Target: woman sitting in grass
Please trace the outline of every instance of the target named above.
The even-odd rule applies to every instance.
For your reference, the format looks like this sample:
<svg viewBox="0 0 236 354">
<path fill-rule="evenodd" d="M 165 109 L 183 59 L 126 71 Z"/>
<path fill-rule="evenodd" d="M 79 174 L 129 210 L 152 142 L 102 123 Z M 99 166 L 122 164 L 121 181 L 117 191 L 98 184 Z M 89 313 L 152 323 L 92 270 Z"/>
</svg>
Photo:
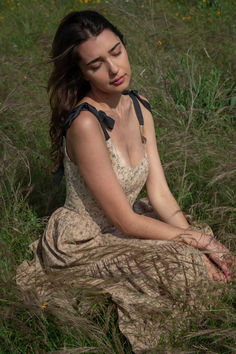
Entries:
<svg viewBox="0 0 236 354">
<path fill-rule="evenodd" d="M 158 153 L 154 125 L 150 106 L 147 100 L 136 92 L 128 89 L 131 77 L 130 65 L 122 34 L 100 14 L 92 11 L 71 12 L 64 18 L 59 26 L 53 42 L 52 57 L 54 68 L 49 81 L 50 101 L 52 109 L 51 127 L 50 131 L 53 149 L 57 163 L 64 166 L 67 189 L 65 205 L 53 213 L 43 236 L 30 247 L 36 252 L 32 262 L 25 261 L 18 269 L 17 282 L 24 293 L 40 302 L 67 308 L 72 304 L 71 289 L 95 288 L 110 295 L 118 310 L 120 330 L 129 340 L 135 353 L 156 348 L 161 335 L 169 333 L 180 318 L 182 323 L 190 310 L 198 310 L 210 301 L 209 289 L 215 281 L 230 282 L 232 275 L 232 265 L 234 261 L 227 248 L 214 238 L 209 228 L 202 231 L 190 226 L 168 187 Z M 136 199 L 145 183 L 148 201 Z"/>
</svg>

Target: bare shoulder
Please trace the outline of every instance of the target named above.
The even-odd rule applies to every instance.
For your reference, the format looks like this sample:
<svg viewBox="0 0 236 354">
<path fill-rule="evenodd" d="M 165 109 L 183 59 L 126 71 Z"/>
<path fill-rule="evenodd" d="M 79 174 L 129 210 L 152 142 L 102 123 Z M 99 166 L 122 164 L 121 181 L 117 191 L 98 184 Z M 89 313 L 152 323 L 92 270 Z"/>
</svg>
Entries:
<svg viewBox="0 0 236 354">
<path fill-rule="evenodd" d="M 68 137 L 84 135 L 90 134 L 93 132 L 98 132 L 101 130 L 100 125 L 95 115 L 89 111 L 85 110 L 81 111 L 79 115 L 74 119 L 69 129 L 68 130 L 67 135 Z"/>
<path fill-rule="evenodd" d="M 139 94 L 139 97 L 144 100 L 148 102 L 149 102 L 147 98 L 144 96 Z"/>
<path fill-rule="evenodd" d="M 99 161 L 107 159 L 108 154 L 103 132 L 99 122 L 94 114 L 86 110 L 83 111 L 75 118 L 67 132 L 66 138 L 66 142 L 67 152 L 71 160 L 81 168 L 89 163 L 91 156 L 93 156 Z M 93 162 L 94 166 L 95 164 L 94 160 Z"/>
</svg>

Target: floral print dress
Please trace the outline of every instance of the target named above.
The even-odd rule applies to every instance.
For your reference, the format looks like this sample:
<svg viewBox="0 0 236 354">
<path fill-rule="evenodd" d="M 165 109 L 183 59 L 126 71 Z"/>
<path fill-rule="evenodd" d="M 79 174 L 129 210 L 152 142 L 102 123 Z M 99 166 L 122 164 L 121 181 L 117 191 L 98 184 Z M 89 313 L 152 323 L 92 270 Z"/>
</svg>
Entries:
<svg viewBox="0 0 236 354">
<path fill-rule="evenodd" d="M 64 140 L 64 169 L 67 193 L 64 206 L 58 209 L 51 215 L 45 231 L 41 238 L 29 246 L 34 253 L 34 258 L 31 262 L 26 260 L 18 267 L 16 280 L 19 287 L 24 294 L 26 301 L 34 301 L 40 304 L 53 304 L 59 307 L 73 308 L 79 310 L 79 291 L 74 292 L 72 297 L 71 289 L 95 288 L 102 292 L 109 294 L 112 300 L 117 305 L 119 329 L 129 340 L 135 353 L 140 353 L 149 351 L 156 347 L 161 337 L 171 333 L 173 329 L 172 323 L 184 323 L 188 316 L 189 310 L 198 311 L 203 305 L 203 298 L 207 298 L 207 286 L 209 282 L 201 253 L 197 250 L 182 243 L 166 241 L 137 239 L 119 232 L 110 222 L 88 189 L 78 167 L 68 157 Z M 107 133 L 106 116 L 102 113 L 95 112 L 103 128 L 112 165 L 118 180 L 130 204 L 134 208 L 135 212 L 152 217 L 156 217 L 150 205 L 145 201 L 135 201 L 148 176 L 148 160 L 146 152 L 142 162 L 134 168 L 124 165 Z M 135 91 L 127 92 L 135 102 L 137 116 L 140 109 L 139 102 L 143 103 Z M 79 114 L 78 109 L 73 113 L 75 118 Z M 88 105 L 84 104 L 83 109 L 88 109 Z M 138 115 L 140 126 L 142 121 Z"/>
</svg>

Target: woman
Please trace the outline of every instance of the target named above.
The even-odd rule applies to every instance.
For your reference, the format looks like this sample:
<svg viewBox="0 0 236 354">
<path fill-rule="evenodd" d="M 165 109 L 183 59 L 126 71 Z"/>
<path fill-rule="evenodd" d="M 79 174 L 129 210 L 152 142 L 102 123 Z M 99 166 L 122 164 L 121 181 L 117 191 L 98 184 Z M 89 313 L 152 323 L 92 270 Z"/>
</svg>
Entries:
<svg viewBox="0 0 236 354">
<path fill-rule="evenodd" d="M 17 283 L 25 293 L 32 294 L 42 303 L 46 301 L 61 304 L 70 298 L 64 294 L 71 287 L 95 286 L 110 295 L 118 308 L 120 330 L 127 336 L 135 352 L 152 349 L 157 345 L 160 335 L 171 329 L 170 322 L 187 313 L 186 309 L 202 306 L 211 279 L 227 282 L 231 279 L 232 258 L 226 257 L 230 252 L 210 234 L 197 231 L 189 225 L 168 187 L 157 150 L 153 119 L 148 101 L 133 91 L 127 91 L 131 76 L 129 61 L 121 33 L 101 15 L 92 11 L 72 12 L 63 19 L 55 35 L 52 52 L 54 67 L 48 86 L 51 96 L 52 117 L 50 130 L 54 152 L 59 166 L 63 160 L 67 187 L 66 204 L 54 212 L 41 239 L 30 246 L 35 252 L 35 259 L 31 262 L 26 261 L 18 268 Z M 135 201 L 145 182 L 149 203 Z"/>
</svg>

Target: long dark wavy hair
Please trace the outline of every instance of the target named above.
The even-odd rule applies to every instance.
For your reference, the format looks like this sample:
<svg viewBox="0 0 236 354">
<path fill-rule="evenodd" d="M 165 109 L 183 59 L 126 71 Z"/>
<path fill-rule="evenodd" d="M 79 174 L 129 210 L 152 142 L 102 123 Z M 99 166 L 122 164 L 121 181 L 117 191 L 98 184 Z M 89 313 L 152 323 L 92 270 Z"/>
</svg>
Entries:
<svg viewBox="0 0 236 354">
<path fill-rule="evenodd" d="M 56 32 L 52 45 L 52 49 L 50 62 L 53 62 L 53 69 L 48 82 L 48 90 L 50 98 L 50 104 L 52 111 L 50 126 L 50 134 L 52 145 L 52 155 L 57 167 L 62 165 L 63 159 L 62 145 L 63 133 L 63 122 L 70 112 L 87 93 L 90 89 L 90 83 L 84 79 L 79 66 L 80 59 L 77 48 L 83 42 L 94 36 L 98 36 L 104 29 L 108 29 L 118 36 L 124 44 L 123 36 L 117 28 L 113 25 L 102 15 L 94 11 L 81 11 L 79 12 L 72 12 L 63 18 Z"/>
</svg>

